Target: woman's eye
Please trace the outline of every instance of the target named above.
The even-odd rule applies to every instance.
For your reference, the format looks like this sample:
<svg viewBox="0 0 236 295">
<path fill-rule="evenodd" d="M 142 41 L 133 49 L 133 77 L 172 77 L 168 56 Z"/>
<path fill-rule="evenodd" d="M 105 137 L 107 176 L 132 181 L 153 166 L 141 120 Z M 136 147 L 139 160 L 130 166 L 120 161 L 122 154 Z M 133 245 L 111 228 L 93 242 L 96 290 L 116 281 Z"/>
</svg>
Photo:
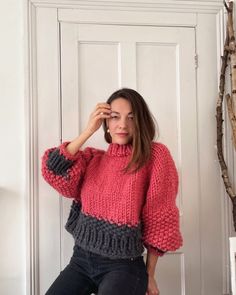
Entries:
<svg viewBox="0 0 236 295">
<path fill-rule="evenodd" d="M 129 120 L 133 120 L 133 117 L 128 117 Z"/>
<path fill-rule="evenodd" d="M 117 117 L 119 116 L 114 116 L 114 115 L 110 117 L 113 119 L 119 118 Z"/>
</svg>

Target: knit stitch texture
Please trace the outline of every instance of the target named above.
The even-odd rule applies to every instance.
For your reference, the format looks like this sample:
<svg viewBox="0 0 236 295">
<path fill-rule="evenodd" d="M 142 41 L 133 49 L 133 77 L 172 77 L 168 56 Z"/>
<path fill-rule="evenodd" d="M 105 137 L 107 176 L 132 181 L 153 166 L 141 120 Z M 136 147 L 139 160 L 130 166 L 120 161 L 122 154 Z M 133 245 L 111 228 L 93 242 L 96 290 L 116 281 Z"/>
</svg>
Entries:
<svg viewBox="0 0 236 295">
<path fill-rule="evenodd" d="M 179 211 L 176 205 L 176 198 L 178 191 L 178 176 L 176 167 L 169 150 L 162 142 L 152 142 L 152 153 L 150 161 L 138 171 L 132 174 L 125 173 L 121 170 L 127 166 L 133 149 L 131 144 L 120 145 L 112 142 L 106 151 L 90 147 L 78 151 L 75 155 L 71 155 L 65 147 L 71 142 L 67 141 L 60 145 L 46 150 L 42 157 L 41 171 L 44 178 L 49 184 L 63 196 L 73 199 L 70 215 L 66 224 L 66 228 L 73 236 L 77 245 L 96 253 L 113 258 L 127 258 L 141 255 L 143 251 L 143 245 L 156 255 L 161 256 L 168 251 L 174 251 L 181 247 L 183 242 L 179 226 Z"/>
</svg>

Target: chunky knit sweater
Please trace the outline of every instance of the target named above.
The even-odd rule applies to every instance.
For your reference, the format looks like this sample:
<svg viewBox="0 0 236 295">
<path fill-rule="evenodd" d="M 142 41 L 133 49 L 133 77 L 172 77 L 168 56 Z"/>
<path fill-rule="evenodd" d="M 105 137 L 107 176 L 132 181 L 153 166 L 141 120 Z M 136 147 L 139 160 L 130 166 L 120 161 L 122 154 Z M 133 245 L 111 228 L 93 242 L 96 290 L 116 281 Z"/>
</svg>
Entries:
<svg viewBox="0 0 236 295">
<path fill-rule="evenodd" d="M 157 256 L 162 256 L 165 252 L 177 250 L 182 244 L 182 238 L 179 227 L 179 212 L 175 202 L 178 190 L 178 176 L 176 167 L 169 150 L 162 142 L 152 142 L 152 153 L 151 158 L 143 167 L 133 174 L 127 174 L 122 171 L 130 160 L 132 149 L 132 144 L 120 145 L 116 143 L 111 143 L 106 151 L 90 147 L 80 150 L 74 155 L 70 154 L 65 147 L 71 142 L 67 141 L 58 146 L 46 150 L 43 155 L 41 169 L 44 179 L 63 196 L 73 199 L 70 213 L 65 228 L 73 235 L 76 245 L 95 253 L 112 258 L 132 258 L 140 256 L 144 250 L 144 246 Z"/>
</svg>

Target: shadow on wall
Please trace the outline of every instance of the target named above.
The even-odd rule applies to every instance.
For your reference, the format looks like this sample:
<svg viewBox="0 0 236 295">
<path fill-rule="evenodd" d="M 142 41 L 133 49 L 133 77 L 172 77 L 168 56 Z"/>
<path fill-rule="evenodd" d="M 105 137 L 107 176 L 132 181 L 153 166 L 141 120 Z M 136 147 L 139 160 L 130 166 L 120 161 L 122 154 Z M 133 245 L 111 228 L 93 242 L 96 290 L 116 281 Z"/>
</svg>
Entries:
<svg viewBox="0 0 236 295">
<path fill-rule="evenodd" d="M 4 188 L 0 188 L 0 226 L 1 230 L 0 241 L 1 265 L 0 270 L 1 294 L 10 294 L 9 291 L 14 289 L 14 287 L 16 291 L 22 284 L 25 271 L 24 264 L 25 266 L 25 254 L 24 250 L 25 246 L 25 239 L 24 218 L 25 214 L 23 200 L 22 196 L 17 191 L 8 190 Z M 3 288 L 5 292 L 3 292 Z"/>
</svg>

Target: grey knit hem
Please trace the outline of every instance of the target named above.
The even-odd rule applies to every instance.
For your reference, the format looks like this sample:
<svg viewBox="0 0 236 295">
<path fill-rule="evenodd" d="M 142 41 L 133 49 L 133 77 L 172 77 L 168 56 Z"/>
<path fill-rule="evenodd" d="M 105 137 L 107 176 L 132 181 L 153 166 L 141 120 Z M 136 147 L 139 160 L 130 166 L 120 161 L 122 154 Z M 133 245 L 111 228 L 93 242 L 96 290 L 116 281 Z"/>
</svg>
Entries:
<svg viewBox="0 0 236 295">
<path fill-rule="evenodd" d="M 73 233 L 75 229 L 81 209 L 81 203 L 74 200 L 73 200 L 70 211 L 68 219 L 65 225 L 65 229 L 71 234 L 73 235 Z"/>
<path fill-rule="evenodd" d="M 69 217 L 65 228 L 74 236 L 75 244 L 79 246 L 84 249 L 100 255 L 116 259 L 121 258 L 132 258 L 136 257 L 141 256 L 144 250 L 143 244 L 141 238 L 141 226 L 133 227 L 122 225 L 122 226 L 92 217 L 80 212 L 75 210 L 72 211 L 71 216 L 72 222 Z M 76 225 L 75 224 L 75 218 L 77 212 L 77 216 Z M 73 210 L 73 204 L 72 207 Z"/>
</svg>

